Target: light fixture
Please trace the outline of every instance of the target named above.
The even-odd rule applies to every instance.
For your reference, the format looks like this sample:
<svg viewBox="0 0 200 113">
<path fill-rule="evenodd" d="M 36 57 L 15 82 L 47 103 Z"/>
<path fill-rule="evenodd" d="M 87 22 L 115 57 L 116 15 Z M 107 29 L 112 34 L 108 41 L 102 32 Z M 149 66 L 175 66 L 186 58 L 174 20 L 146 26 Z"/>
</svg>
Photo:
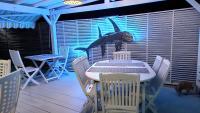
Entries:
<svg viewBox="0 0 200 113">
<path fill-rule="evenodd" d="M 81 5 L 82 3 L 82 1 L 80 0 L 64 0 L 64 4 L 69 5 Z"/>
</svg>

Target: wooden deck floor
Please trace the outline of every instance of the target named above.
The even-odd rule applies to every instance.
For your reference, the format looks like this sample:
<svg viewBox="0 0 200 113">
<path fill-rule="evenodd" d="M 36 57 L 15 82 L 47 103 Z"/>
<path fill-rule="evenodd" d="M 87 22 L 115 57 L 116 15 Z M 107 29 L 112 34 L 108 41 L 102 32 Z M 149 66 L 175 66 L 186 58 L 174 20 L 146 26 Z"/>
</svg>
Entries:
<svg viewBox="0 0 200 113">
<path fill-rule="evenodd" d="M 47 84 L 43 82 L 40 86 L 32 85 L 34 86 L 29 86 L 20 92 L 20 94 L 17 109 L 17 113 L 79 113 L 82 109 L 83 104 L 86 102 L 86 98 L 83 93 L 74 73 L 71 73 L 66 76 L 64 76 L 59 80 L 52 81 Z"/>
<path fill-rule="evenodd" d="M 29 86 L 20 92 L 19 102 L 18 103 L 17 112 L 15 113 L 78 113 L 82 111 L 83 104 L 86 102 L 86 98 L 82 91 L 77 79 L 74 73 L 71 73 L 66 76 L 63 76 L 60 80 L 56 80 L 52 81 L 47 84 L 42 80 L 40 81 L 44 83 L 38 86 L 34 85 L 33 86 Z M 158 109 L 158 113 L 200 113 L 200 109 L 199 108 L 200 104 L 200 100 L 199 96 L 191 95 L 182 96 L 178 96 L 176 92 L 173 88 L 162 88 L 161 91 L 156 100 L 156 105 Z"/>
</svg>

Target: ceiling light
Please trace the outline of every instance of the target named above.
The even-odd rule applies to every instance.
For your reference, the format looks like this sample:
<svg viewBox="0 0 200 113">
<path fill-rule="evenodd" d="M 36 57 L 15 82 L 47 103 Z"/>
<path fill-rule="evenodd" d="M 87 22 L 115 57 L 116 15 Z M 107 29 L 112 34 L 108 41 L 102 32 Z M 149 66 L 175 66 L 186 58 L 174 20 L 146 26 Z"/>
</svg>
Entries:
<svg viewBox="0 0 200 113">
<path fill-rule="evenodd" d="M 80 0 L 64 0 L 64 4 L 69 5 L 81 5 L 82 3 L 82 1 Z"/>
</svg>

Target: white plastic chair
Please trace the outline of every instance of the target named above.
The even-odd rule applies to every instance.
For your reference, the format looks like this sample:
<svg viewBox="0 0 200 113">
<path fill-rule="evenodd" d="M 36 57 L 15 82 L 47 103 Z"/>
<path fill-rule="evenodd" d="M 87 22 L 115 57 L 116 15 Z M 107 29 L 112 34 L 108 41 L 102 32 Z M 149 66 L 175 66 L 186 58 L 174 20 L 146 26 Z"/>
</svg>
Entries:
<svg viewBox="0 0 200 113">
<path fill-rule="evenodd" d="M 155 72 L 156 73 L 158 73 L 158 71 L 161 65 L 163 58 L 162 57 L 157 55 L 153 65 L 152 68 Z"/>
<path fill-rule="evenodd" d="M 24 71 L 25 76 L 29 77 L 28 78 L 27 80 L 22 87 L 23 90 L 26 86 L 27 86 L 30 81 L 31 81 L 36 84 L 39 85 L 39 83 L 35 80 L 32 78 L 39 72 L 39 68 L 32 67 L 28 66 L 30 67 L 25 67 L 22 61 L 19 51 L 11 50 L 9 50 L 10 56 L 14 65 L 17 70 L 20 69 L 22 69 L 23 73 Z"/>
<path fill-rule="evenodd" d="M 80 58 L 76 58 L 72 63 L 73 68 L 76 74 L 78 80 L 82 89 L 82 90 L 88 99 L 89 104 L 90 103 L 93 103 L 94 105 L 94 101 L 93 101 L 96 95 L 96 90 L 95 85 L 90 82 L 90 79 L 87 78 L 85 74 L 86 70 L 90 67 L 89 63 L 86 57 L 78 57 Z"/>
<path fill-rule="evenodd" d="M 9 60 L 0 60 L 0 78 L 10 73 L 11 71 L 11 61 Z"/>
<path fill-rule="evenodd" d="M 131 60 L 131 52 L 129 51 L 119 51 L 117 52 L 113 52 L 113 59 L 116 60 Z"/>
<path fill-rule="evenodd" d="M 21 70 L 18 70 L 5 76 L 1 78 L 0 79 L 0 87 L 1 85 L 0 90 L 1 90 L 0 93 L 0 113 L 15 113 L 16 111 L 17 104 L 19 95 L 20 87 L 20 82 Z"/>
<path fill-rule="evenodd" d="M 100 76 L 101 94 L 102 109 L 103 113 L 108 113 L 106 112 L 115 113 L 117 112 L 120 113 L 126 112 L 131 113 L 139 113 L 139 103 L 140 85 L 140 76 L 137 74 L 101 74 Z"/>
<path fill-rule="evenodd" d="M 159 93 L 160 90 L 167 78 L 169 70 L 170 70 L 170 64 L 169 60 L 165 59 L 162 62 L 162 63 L 159 69 L 156 77 L 152 80 L 151 80 L 146 92 L 147 92 L 147 97 L 146 95 L 147 103 L 146 109 L 150 109 L 152 112 L 157 113 L 156 107 L 154 103 L 155 98 L 156 98 Z"/>
</svg>

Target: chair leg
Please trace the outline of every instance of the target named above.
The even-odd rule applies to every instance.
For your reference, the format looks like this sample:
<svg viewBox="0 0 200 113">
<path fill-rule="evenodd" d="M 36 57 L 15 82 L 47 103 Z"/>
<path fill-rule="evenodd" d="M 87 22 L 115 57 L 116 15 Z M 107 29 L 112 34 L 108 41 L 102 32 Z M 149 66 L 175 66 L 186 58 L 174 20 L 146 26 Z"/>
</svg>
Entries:
<svg viewBox="0 0 200 113">
<path fill-rule="evenodd" d="M 97 89 L 97 83 L 94 84 L 95 88 L 94 86 L 95 90 L 94 88 L 95 92 L 94 101 L 95 105 L 94 103 L 95 106 L 94 109 L 95 107 L 95 113 L 98 113 L 98 102 Z"/>
<path fill-rule="evenodd" d="M 147 105 L 146 107 L 146 111 L 148 109 L 153 113 L 157 113 L 157 110 L 153 100 L 150 100 Z"/>
<path fill-rule="evenodd" d="M 39 83 L 35 80 L 32 78 L 40 71 L 38 70 L 33 73 L 31 74 L 33 75 L 29 75 L 27 72 L 27 76 L 32 79 L 30 79 L 30 80 L 37 85 L 39 85 Z"/>
<path fill-rule="evenodd" d="M 64 70 L 67 74 L 68 72 L 68 71 L 65 67 Z"/>
<path fill-rule="evenodd" d="M 27 86 L 30 81 L 31 81 L 32 77 L 29 77 L 22 87 L 23 90 L 26 86 Z"/>
<path fill-rule="evenodd" d="M 35 71 L 32 75 L 29 75 L 26 71 L 25 73 L 27 77 L 28 75 L 28 79 L 27 80 L 22 87 L 23 90 L 26 86 L 27 86 L 30 81 L 31 81 L 37 85 L 39 85 L 39 84 L 35 79 L 34 81 L 33 76 L 35 76 L 38 72 L 39 71 Z"/>
<path fill-rule="evenodd" d="M 35 66 L 36 67 L 40 69 L 38 71 L 45 81 L 47 84 L 48 82 L 48 81 L 45 76 L 41 70 L 42 66 L 43 67 L 46 62 L 47 61 L 42 61 L 42 62 L 39 67 L 37 63 L 36 62 L 36 61 L 32 60 L 32 61 Z"/>
<path fill-rule="evenodd" d="M 150 108 L 151 112 L 156 113 L 157 113 L 157 112 L 156 108 L 154 104 L 153 103 L 150 107 L 149 105 L 149 110 Z"/>
<path fill-rule="evenodd" d="M 68 73 L 67 69 L 65 67 L 61 66 L 60 65 L 61 70 L 59 75 L 58 78 L 59 79 L 62 75 L 64 72 Z"/>
</svg>

